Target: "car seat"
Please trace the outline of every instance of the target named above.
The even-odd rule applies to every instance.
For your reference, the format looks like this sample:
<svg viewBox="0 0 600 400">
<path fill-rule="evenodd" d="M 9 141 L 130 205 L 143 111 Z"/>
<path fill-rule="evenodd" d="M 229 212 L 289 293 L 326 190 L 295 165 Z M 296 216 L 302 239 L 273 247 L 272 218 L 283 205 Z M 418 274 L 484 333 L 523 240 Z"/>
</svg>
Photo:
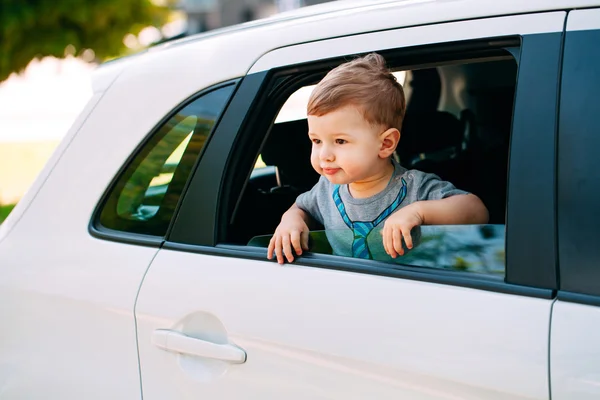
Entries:
<svg viewBox="0 0 600 400">
<path fill-rule="evenodd" d="M 271 189 L 271 192 L 288 192 L 301 193 L 311 189 L 318 180 L 319 176 L 312 167 L 310 160 L 312 145 L 308 137 L 308 124 L 306 119 L 274 124 L 261 152 L 262 159 L 266 165 L 275 166 L 278 176 L 278 186 Z"/>
<path fill-rule="evenodd" d="M 274 124 L 261 151 L 261 158 L 266 165 L 276 167 L 277 184 L 267 190 L 259 188 L 249 182 L 245 191 L 234 221 L 230 228 L 229 239 L 235 242 L 245 243 L 251 238 L 258 235 L 272 234 L 280 221 L 282 215 L 295 201 L 298 195 L 309 190 L 317 183 L 319 176 L 312 167 L 310 159 L 312 145 L 308 137 L 308 128 L 307 119 Z"/>
<path fill-rule="evenodd" d="M 470 183 L 469 174 L 465 163 L 466 153 L 465 132 L 467 132 L 468 120 L 460 120 L 451 113 L 437 110 L 441 91 L 441 82 L 439 74 L 435 68 L 411 71 L 411 93 L 401 131 L 401 137 L 397 153 L 403 166 L 407 168 L 435 174 L 462 189 L 469 190 Z"/>
</svg>

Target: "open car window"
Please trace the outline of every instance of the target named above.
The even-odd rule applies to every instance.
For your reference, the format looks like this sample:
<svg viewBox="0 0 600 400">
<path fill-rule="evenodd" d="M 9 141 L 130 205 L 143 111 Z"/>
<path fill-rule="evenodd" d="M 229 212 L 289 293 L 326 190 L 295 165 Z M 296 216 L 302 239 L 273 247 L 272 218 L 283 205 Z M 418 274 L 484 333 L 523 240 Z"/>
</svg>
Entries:
<svg viewBox="0 0 600 400">
<path fill-rule="evenodd" d="M 505 243 L 509 152 L 517 76 L 517 61 L 504 46 L 486 50 L 479 55 L 430 55 L 427 63 L 412 64 L 401 58 L 388 57 L 392 70 L 403 87 L 406 99 L 406 111 L 401 128 L 401 139 L 393 158 L 403 167 L 434 175 L 463 191 L 478 196 L 489 211 L 488 225 L 424 226 L 416 231 L 418 246 L 406 254 L 393 259 L 385 253 L 380 234 L 381 226 L 367 238 L 368 249 L 378 268 L 403 269 L 407 266 L 426 269 L 470 272 L 502 279 L 506 276 L 506 248 Z M 305 75 L 290 72 L 290 76 L 274 78 L 275 89 L 266 97 L 265 116 L 251 128 L 253 137 L 264 136 L 252 142 L 254 158 L 248 157 L 248 177 L 234 201 L 235 207 L 229 207 L 226 227 L 219 233 L 218 244 L 238 246 L 254 246 L 253 257 L 257 254 L 256 246 L 266 248 L 283 215 L 294 203 L 298 196 L 311 190 L 320 178 L 310 162 L 312 147 L 308 134 L 306 106 L 314 85 L 322 76 L 308 69 Z M 305 258 L 308 265 L 336 268 L 336 262 L 367 267 L 370 262 L 352 256 L 353 233 L 349 230 L 316 231 L 325 228 L 317 226 L 311 234 L 313 256 Z M 362 242 L 353 247 L 363 251 Z M 333 255 L 320 258 L 314 254 Z M 322 72 L 330 70 L 330 64 Z"/>
<path fill-rule="evenodd" d="M 505 270 L 505 225 L 455 225 L 423 226 L 414 228 L 412 232 L 414 247 L 404 255 L 394 259 L 385 253 L 381 237 L 381 228 L 375 228 L 367 239 L 373 260 L 402 265 L 485 274 L 504 278 Z M 352 231 L 348 229 L 311 231 L 309 235 L 309 252 L 314 253 L 350 257 L 353 238 Z M 267 248 L 272 235 L 254 236 L 249 242 L 248 246 Z"/>
</svg>

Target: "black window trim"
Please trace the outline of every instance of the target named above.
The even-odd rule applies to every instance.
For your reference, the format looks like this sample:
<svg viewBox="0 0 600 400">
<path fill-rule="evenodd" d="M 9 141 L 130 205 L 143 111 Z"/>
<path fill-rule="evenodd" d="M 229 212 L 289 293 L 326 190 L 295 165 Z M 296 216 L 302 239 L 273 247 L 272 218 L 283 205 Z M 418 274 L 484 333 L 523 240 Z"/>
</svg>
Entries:
<svg viewBox="0 0 600 400">
<path fill-rule="evenodd" d="M 572 292 L 561 290 L 557 291 L 557 298 L 559 301 L 578 304 L 583 305 L 600 307 L 600 296 Z"/>
<path fill-rule="evenodd" d="M 266 261 L 266 250 L 226 244 L 222 244 L 223 224 L 227 224 L 227 217 L 232 208 L 226 201 L 236 201 L 227 196 L 232 189 L 223 184 L 233 178 L 233 170 L 239 175 L 240 157 L 233 157 L 232 153 L 239 156 L 239 148 L 243 148 L 249 153 L 255 153 L 243 139 L 251 138 L 247 131 L 256 130 L 257 109 L 266 103 L 267 93 L 274 88 L 275 78 L 288 74 L 315 73 L 338 63 L 343 57 L 252 74 L 245 77 L 232 101 L 232 106 L 226 112 L 236 109 L 237 115 L 232 111 L 225 123 L 218 127 L 219 151 L 228 151 L 227 162 L 198 164 L 205 171 L 213 171 L 210 177 L 197 182 L 192 182 L 171 233 L 163 247 L 168 249 L 249 259 L 260 259 Z M 539 247 L 550 251 L 541 267 L 531 261 L 530 249 L 523 248 L 533 228 L 521 230 L 510 229 L 511 224 L 507 222 L 507 261 L 505 282 L 483 279 L 471 273 L 455 273 L 451 276 L 434 273 L 425 274 L 421 271 L 412 271 L 420 267 L 409 267 L 410 271 L 369 260 L 348 263 L 338 258 L 329 259 L 326 255 L 309 254 L 296 262 L 300 265 L 331 269 L 341 269 L 361 273 L 371 273 L 420 280 L 549 299 L 556 297 L 555 209 L 554 195 L 555 138 L 552 134 L 546 144 L 549 154 L 537 170 L 544 172 L 551 171 L 542 184 L 544 193 L 549 193 L 550 205 L 542 210 L 530 210 L 528 215 L 522 206 L 511 213 L 508 203 L 515 203 L 518 196 L 526 196 L 532 189 L 519 177 L 516 169 L 509 169 L 508 185 L 519 190 L 507 190 L 507 221 L 526 216 L 523 225 L 540 223 L 550 230 Z M 556 107 L 556 87 L 548 83 L 556 81 L 557 71 L 551 67 L 538 72 L 539 62 L 533 59 L 531 50 L 523 55 L 523 50 L 539 44 L 545 44 L 540 54 L 542 62 L 550 62 L 557 69 L 562 32 L 554 33 L 471 40 L 461 43 L 437 44 L 379 52 L 389 60 L 397 60 L 394 54 L 423 50 L 430 52 L 432 48 L 448 52 L 450 48 L 470 49 L 474 46 L 496 46 L 503 49 L 510 47 L 513 54 L 515 45 L 521 48 L 520 57 L 515 58 L 519 66 L 518 77 L 533 76 L 532 80 L 525 85 L 525 79 L 518 79 L 514 103 L 528 101 L 527 90 L 536 90 L 541 85 L 549 95 L 541 108 Z M 191 209 L 203 197 L 199 195 L 202 189 L 214 191 L 204 219 L 201 224 L 194 220 L 195 212 Z M 528 116 L 517 117 L 517 113 L 513 112 L 512 136 L 527 129 Z M 551 134 L 556 133 L 555 118 L 542 118 L 540 113 L 533 125 L 538 128 L 550 128 Z M 195 191 L 198 195 L 188 200 L 189 194 Z M 534 141 L 540 138 L 530 134 L 529 140 Z M 511 164 L 514 143 L 511 138 Z M 263 123 L 272 123 L 263 115 Z M 206 154 L 216 154 L 215 149 Z M 550 275 L 540 281 L 540 276 Z M 390 62 L 393 68 L 400 66 Z M 523 265 L 527 268 L 514 268 Z M 407 67 L 415 64 L 405 63 Z"/>
<path fill-rule="evenodd" d="M 510 159 L 508 175 L 506 228 L 507 232 L 506 242 L 507 252 L 507 281 L 512 283 L 558 290 L 558 265 L 556 231 L 556 174 L 557 156 L 556 139 L 558 132 L 556 116 L 558 109 L 558 83 L 560 71 L 563 31 L 542 34 L 524 35 L 518 72 L 518 79 L 515 96 L 511 137 L 510 142 Z M 525 242 L 528 246 L 520 245 Z M 518 268 L 508 266 L 521 266 Z"/>
<path fill-rule="evenodd" d="M 234 86 L 232 91 L 223 108 L 218 116 L 206 142 L 192 168 L 192 174 L 196 171 L 198 162 L 202 157 L 208 144 L 213 136 L 224 113 L 235 94 L 237 88 L 241 79 L 237 78 L 221 82 L 198 91 L 181 102 L 169 112 L 156 124 L 136 147 L 122 165 L 109 183 L 96 206 L 88 224 L 88 231 L 91 236 L 98 239 L 149 247 L 161 247 L 173 224 L 174 218 L 177 213 L 192 176 L 188 177 L 186 184 L 179 199 L 170 223 L 164 236 L 159 236 L 115 230 L 105 227 L 100 224 L 100 214 L 111 193 L 127 169 L 148 143 L 163 126 L 182 109 L 208 93 L 229 86 Z"/>
<path fill-rule="evenodd" d="M 590 155 L 578 152 L 582 147 L 595 148 L 593 143 L 584 140 L 589 138 L 589 120 L 597 107 L 596 103 L 572 101 L 589 98 L 591 93 L 584 90 L 582 86 L 594 89 L 600 81 L 595 67 L 598 63 L 598 59 L 589 57 L 590 44 L 595 44 L 600 32 L 600 28 L 565 31 L 564 49 L 560 88 L 560 112 L 558 116 L 559 133 L 557 141 L 562 144 L 558 155 L 557 190 L 558 213 L 557 217 L 558 227 L 557 232 L 560 278 L 560 286 L 557 297 L 560 301 L 590 306 L 600 307 L 600 292 L 597 288 L 591 288 L 588 283 L 597 281 L 590 270 L 590 264 L 594 264 L 592 268 L 596 270 L 595 261 L 598 255 L 589 250 L 597 248 L 597 232 L 590 232 L 588 227 L 570 224 L 571 221 L 586 219 L 596 226 L 594 215 L 590 206 L 581 200 L 577 201 L 569 200 L 569 193 L 578 193 L 577 199 L 597 197 L 598 192 L 590 193 L 590 187 L 595 186 L 586 183 L 597 180 L 597 174 L 587 176 L 587 182 L 582 180 L 581 169 L 597 171 L 589 163 Z M 573 236 L 577 238 L 578 248 L 574 250 L 572 240 Z M 587 165 L 579 164 L 572 159 L 589 161 Z M 592 71 L 596 74 L 591 77 Z"/>
<path fill-rule="evenodd" d="M 211 246 L 215 244 L 216 211 L 220 201 L 219 195 L 223 181 L 223 171 L 231 156 L 231 145 L 236 139 L 237 133 L 256 108 L 255 98 L 265 81 L 267 72 L 248 76 L 241 79 L 226 108 L 220 117 L 220 122 L 213 131 L 211 139 L 205 146 L 203 154 L 195 166 L 179 205 L 165 240 L 183 243 L 192 243 Z"/>
</svg>

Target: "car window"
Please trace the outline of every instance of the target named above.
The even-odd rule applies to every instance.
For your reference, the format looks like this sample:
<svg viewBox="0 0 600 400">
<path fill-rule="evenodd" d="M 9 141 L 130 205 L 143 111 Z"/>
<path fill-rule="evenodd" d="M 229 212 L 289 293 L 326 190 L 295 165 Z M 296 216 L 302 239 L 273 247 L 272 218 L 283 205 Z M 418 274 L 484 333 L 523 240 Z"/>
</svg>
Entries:
<svg viewBox="0 0 600 400">
<path fill-rule="evenodd" d="M 407 104 L 400 139 L 395 158 L 405 168 L 434 174 L 463 191 L 477 195 L 485 204 L 490 214 L 489 225 L 439 226 L 421 227 L 419 246 L 409 253 L 392 260 L 383 250 L 381 235 L 371 233 L 367 239 L 374 260 L 388 263 L 505 276 L 505 220 L 509 147 L 518 64 L 508 51 L 499 49 L 495 57 L 472 58 L 464 61 L 434 63 L 415 69 L 395 68 L 395 75 L 404 88 Z M 256 237 L 266 238 L 275 231 L 283 213 L 292 205 L 300 194 L 310 190 L 320 178 L 310 164 L 311 143 L 307 134 L 306 104 L 315 85 L 311 84 L 293 89 L 279 107 L 260 150 L 227 232 L 228 243 L 242 245 L 256 242 Z M 342 231 L 321 231 L 329 244 L 333 242 L 352 243 L 352 230 Z M 335 246 L 314 246 L 310 252 L 351 257 L 350 252 L 336 251 Z"/>
<path fill-rule="evenodd" d="M 156 131 L 124 170 L 108 195 L 99 217 L 99 227 L 134 233 L 161 236 L 165 234 L 191 170 L 217 120 L 233 90 L 233 84 L 210 91 L 197 98 L 179 110 L 162 125 Z"/>
<path fill-rule="evenodd" d="M 504 277 L 505 267 L 505 248 L 504 244 L 505 230 L 505 225 L 452 225 L 448 226 L 423 226 L 415 228 L 412 233 L 414 247 L 403 255 L 393 258 L 385 253 L 381 240 L 381 228 L 376 228 L 372 231 L 367 239 L 371 252 L 373 260 L 403 265 L 442 269 L 466 272 L 481 273 L 500 277 Z M 309 232 L 309 251 L 315 253 L 351 257 L 351 248 L 354 237 L 350 230 L 318 230 Z M 267 248 L 272 235 L 254 236 L 249 242 L 248 246 Z"/>
<path fill-rule="evenodd" d="M 479 273 L 504 278 L 506 267 L 506 223 L 509 150 L 513 117 L 513 107 L 517 82 L 517 63 L 510 48 L 495 47 L 481 52 L 481 57 L 469 52 L 467 56 L 429 55 L 427 64 L 406 61 L 399 55 L 386 58 L 405 92 L 406 111 L 401 128 L 401 138 L 394 157 L 403 168 L 433 174 L 462 191 L 479 196 L 489 212 L 488 225 L 424 226 L 418 229 L 419 245 L 409 253 L 394 260 L 384 252 L 381 235 L 370 233 L 366 240 L 372 254 L 368 258 L 361 254 L 352 259 L 361 264 L 376 261 L 381 268 L 382 262 L 395 269 L 399 265 Z M 248 177 L 238 195 L 229 211 L 226 231 L 219 234 L 218 244 L 253 247 L 252 254 L 256 255 L 256 237 L 268 238 L 275 231 L 283 215 L 301 194 L 311 190 L 320 178 L 311 165 L 310 159 L 312 144 L 308 136 L 306 106 L 313 87 L 332 67 L 328 63 L 320 74 L 311 69 L 313 75 L 303 75 L 297 71 L 298 79 L 279 77 L 272 84 L 278 89 L 265 96 L 264 109 L 255 111 L 263 116 L 262 123 L 248 129 L 257 140 L 251 169 L 244 175 Z M 312 247 L 311 255 L 328 254 L 324 265 L 335 266 L 335 257 L 351 258 L 352 231 L 326 230 L 317 224 L 313 229 L 319 232 L 329 245 Z M 346 251 L 340 251 L 335 243 L 346 243 Z M 305 261 L 312 265 L 320 258 L 307 257 Z M 440 62 L 436 64 L 435 57 L 440 57 Z M 451 186 L 441 185 L 451 190 Z"/>
</svg>

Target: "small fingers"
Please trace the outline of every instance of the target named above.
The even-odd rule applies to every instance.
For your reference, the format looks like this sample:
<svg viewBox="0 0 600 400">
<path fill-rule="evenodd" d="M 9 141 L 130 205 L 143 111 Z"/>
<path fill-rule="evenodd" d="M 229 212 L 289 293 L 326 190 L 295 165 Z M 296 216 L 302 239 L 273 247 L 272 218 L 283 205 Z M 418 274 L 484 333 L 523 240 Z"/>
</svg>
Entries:
<svg viewBox="0 0 600 400">
<path fill-rule="evenodd" d="M 275 242 L 276 240 L 274 235 L 270 240 L 269 242 L 267 255 L 267 259 L 270 260 L 272 259 L 275 247 Z"/>
<path fill-rule="evenodd" d="M 275 246 L 275 251 L 277 259 L 277 261 L 279 264 L 283 264 L 284 260 L 282 252 L 282 240 L 281 236 L 277 236 Z"/>
<path fill-rule="evenodd" d="M 301 245 L 303 250 L 308 251 L 309 249 L 309 232 L 305 230 L 301 232 Z"/>
<path fill-rule="evenodd" d="M 394 247 L 393 242 L 393 233 L 394 229 L 390 227 L 384 227 L 383 234 L 384 247 L 386 251 L 386 253 L 392 257 L 392 258 L 396 258 L 398 254 L 397 253 Z"/>
<path fill-rule="evenodd" d="M 292 231 L 290 237 L 291 235 L 291 244 L 297 256 L 302 254 L 302 248 L 301 243 L 300 232 L 298 231 Z"/>
<path fill-rule="evenodd" d="M 401 238 L 402 238 L 401 231 L 397 228 L 393 230 L 393 246 L 396 252 L 400 255 L 404 255 L 404 251 Z"/>
<path fill-rule="evenodd" d="M 407 249 L 412 249 L 413 245 L 411 233 L 411 229 L 410 228 L 408 229 L 403 229 L 402 233 L 403 233 L 404 240 L 406 244 Z"/>
<path fill-rule="evenodd" d="M 288 235 L 284 235 L 282 239 L 282 243 L 283 251 L 288 262 L 293 262 L 294 258 L 291 248 L 290 236 Z"/>
</svg>

